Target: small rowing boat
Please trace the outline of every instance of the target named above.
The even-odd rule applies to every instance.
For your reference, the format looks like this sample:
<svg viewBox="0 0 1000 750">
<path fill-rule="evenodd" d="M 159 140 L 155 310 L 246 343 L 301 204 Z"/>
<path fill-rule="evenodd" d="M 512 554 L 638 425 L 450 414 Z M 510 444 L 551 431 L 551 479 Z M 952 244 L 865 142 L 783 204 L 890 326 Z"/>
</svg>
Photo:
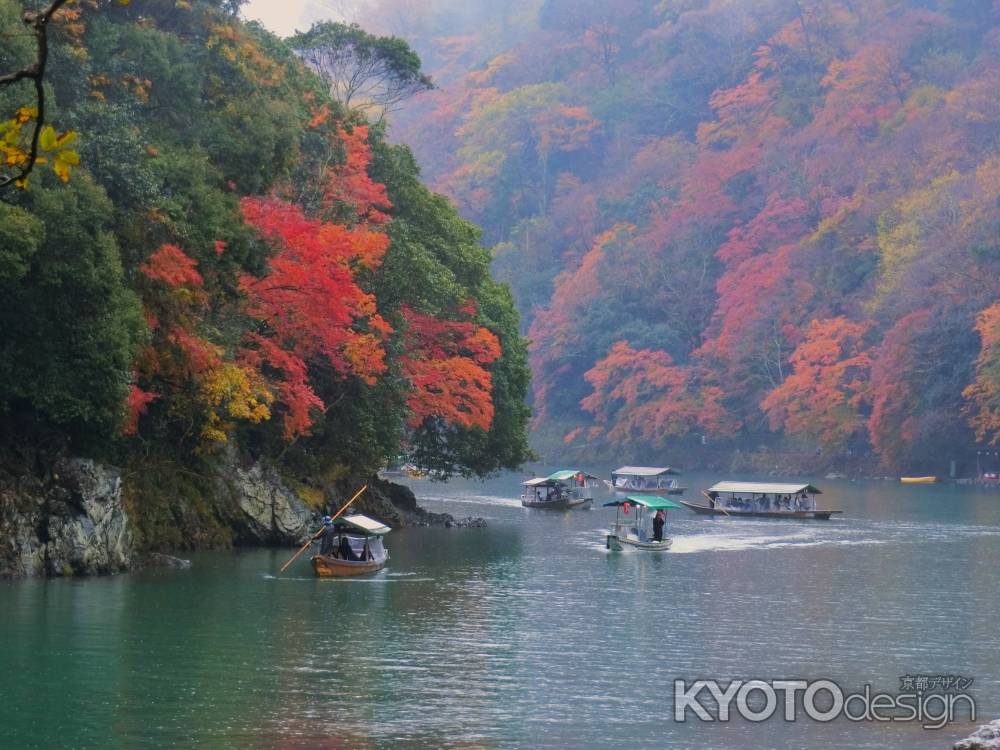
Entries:
<svg viewBox="0 0 1000 750">
<path fill-rule="evenodd" d="M 654 551 L 666 551 L 670 548 L 671 540 L 661 534 L 661 539 L 655 539 L 655 533 L 651 535 L 647 527 L 645 511 L 663 511 L 665 520 L 667 510 L 681 508 L 676 502 L 667 498 L 649 495 L 630 495 L 623 499 L 616 499 L 603 503 L 604 507 L 616 507 L 616 517 L 606 538 L 606 547 L 610 550 L 620 552 L 631 550 Z M 631 514 L 634 508 L 634 518 Z"/>
<path fill-rule="evenodd" d="M 831 516 L 843 512 L 839 510 L 817 508 L 815 496 L 822 492 L 811 484 L 760 483 L 723 481 L 702 492 L 709 504 L 703 505 L 680 500 L 684 506 L 700 515 L 806 519 L 828 520 Z"/>
<path fill-rule="evenodd" d="M 936 476 L 925 476 L 923 477 L 901 477 L 900 482 L 904 484 L 933 484 L 938 481 Z"/>
<path fill-rule="evenodd" d="M 324 532 L 319 553 L 311 558 L 314 571 L 318 577 L 343 577 L 361 575 L 376 572 L 385 566 L 389 556 L 382 539 L 391 530 L 388 526 L 376 520 L 360 514 L 353 514 L 339 519 Z"/>
</svg>

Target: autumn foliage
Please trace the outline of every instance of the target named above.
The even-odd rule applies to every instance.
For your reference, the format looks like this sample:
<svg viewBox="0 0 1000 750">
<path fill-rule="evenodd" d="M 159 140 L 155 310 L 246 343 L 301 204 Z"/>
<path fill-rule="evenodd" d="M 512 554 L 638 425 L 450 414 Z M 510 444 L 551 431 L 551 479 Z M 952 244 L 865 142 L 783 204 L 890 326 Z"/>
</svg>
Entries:
<svg viewBox="0 0 1000 750">
<path fill-rule="evenodd" d="M 429 418 L 439 419 L 446 424 L 488 430 L 494 415 L 494 408 L 491 398 L 492 378 L 486 367 L 500 356 L 500 344 L 495 334 L 469 320 L 450 320 L 435 318 L 404 307 L 406 349 L 401 361 L 401 369 L 413 386 L 407 401 L 411 414 L 410 425 L 417 426 Z M 460 312 L 465 319 L 474 316 L 474 308 L 470 305 Z"/>
<path fill-rule="evenodd" d="M 725 423 L 713 445 L 876 455 L 886 467 L 926 465 L 999 436 L 993 372 L 995 306 L 1000 298 L 1000 182 L 995 135 L 1000 127 L 1000 5 L 989 2 L 818 2 L 655 2 L 553 3 L 537 11 L 527 3 L 508 4 L 491 34 L 456 20 L 414 12 L 412 34 L 434 54 L 436 81 L 447 81 L 417 105 L 398 131 L 413 144 L 428 175 L 483 227 L 499 277 L 510 283 L 530 333 L 536 428 L 548 441 L 567 434 L 569 446 L 590 459 L 700 443 L 718 418 Z M 375 2 L 368 16 L 376 23 L 390 19 L 389 2 Z M 475 52 L 487 45 L 497 50 L 484 65 Z"/>
<path fill-rule="evenodd" d="M 981 338 L 981 350 L 975 364 L 975 380 L 965 389 L 964 394 L 970 402 L 967 411 L 978 438 L 995 446 L 1000 440 L 1000 303 L 996 303 L 981 312 L 977 320 L 976 329 Z"/>
</svg>

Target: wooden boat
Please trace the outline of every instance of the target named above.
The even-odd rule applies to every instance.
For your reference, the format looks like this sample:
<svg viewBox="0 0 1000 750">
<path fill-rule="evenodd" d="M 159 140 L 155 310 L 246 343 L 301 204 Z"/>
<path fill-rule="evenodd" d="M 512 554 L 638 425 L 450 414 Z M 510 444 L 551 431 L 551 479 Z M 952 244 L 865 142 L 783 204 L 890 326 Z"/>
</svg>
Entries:
<svg viewBox="0 0 1000 750">
<path fill-rule="evenodd" d="M 702 505 L 681 500 L 682 505 L 701 515 L 829 520 L 830 516 L 843 512 L 839 510 L 816 508 L 815 495 L 823 493 L 811 484 L 756 483 L 724 481 L 703 492 L 708 504 Z"/>
<path fill-rule="evenodd" d="M 624 498 L 617 498 L 603 504 L 604 507 L 616 507 L 616 517 L 606 538 L 606 547 L 610 550 L 620 552 L 636 550 L 660 552 L 669 550 L 672 540 L 664 536 L 662 541 L 655 541 L 651 532 L 647 527 L 646 518 L 646 511 L 670 510 L 682 508 L 675 502 L 665 497 L 648 495 L 630 495 Z"/>
<path fill-rule="evenodd" d="M 611 474 L 610 488 L 616 492 L 625 495 L 630 493 L 652 495 L 680 495 L 687 489 L 681 486 L 674 477 L 679 476 L 679 472 L 669 467 L 624 466 L 614 470 Z"/>
<path fill-rule="evenodd" d="M 576 469 L 569 469 L 555 472 L 547 477 L 530 479 L 522 483 L 523 489 L 521 499 L 522 506 L 529 508 L 564 510 L 591 505 L 593 498 L 593 489 L 601 484 L 598 477 Z"/>
<path fill-rule="evenodd" d="M 313 556 L 311 560 L 316 575 L 320 577 L 341 577 L 362 575 L 378 571 L 386 565 L 389 555 L 383 544 L 383 537 L 390 531 L 389 527 L 376 520 L 360 514 L 354 514 L 337 519 L 329 546 L 324 544 L 321 553 Z"/>
<path fill-rule="evenodd" d="M 900 482 L 904 484 L 933 484 L 938 481 L 936 476 L 925 476 L 923 477 L 901 477 Z"/>
</svg>

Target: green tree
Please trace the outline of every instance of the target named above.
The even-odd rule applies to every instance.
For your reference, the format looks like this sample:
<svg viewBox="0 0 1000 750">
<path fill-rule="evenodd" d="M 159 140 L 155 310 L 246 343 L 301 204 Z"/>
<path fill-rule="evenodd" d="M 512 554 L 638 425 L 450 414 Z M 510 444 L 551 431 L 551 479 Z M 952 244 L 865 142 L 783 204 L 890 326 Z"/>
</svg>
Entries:
<svg viewBox="0 0 1000 750">
<path fill-rule="evenodd" d="M 432 79 L 421 71 L 420 59 L 404 40 L 397 37 L 380 37 L 368 33 L 356 24 L 322 22 L 291 38 L 290 43 L 306 63 L 326 81 L 330 88 L 330 94 L 347 108 L 358 108 L 374 116 L 379 122 L 403 101 L 421 91 L 433 88 Z"/>
</svg>

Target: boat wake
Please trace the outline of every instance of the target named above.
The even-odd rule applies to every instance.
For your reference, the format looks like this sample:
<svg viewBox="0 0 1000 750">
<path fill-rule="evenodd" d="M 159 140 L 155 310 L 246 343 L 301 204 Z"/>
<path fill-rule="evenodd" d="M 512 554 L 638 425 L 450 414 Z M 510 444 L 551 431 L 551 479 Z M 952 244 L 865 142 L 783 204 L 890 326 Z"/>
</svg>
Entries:
<svg viewBox="0 0 1000 750">
<path fill-rule="evenodd" d="M 418 501 L 426 507 L 426 503 L 440 503 L 447 506 L 452 507 L 458 504 L 501 507 L 520 508 L 521 504 L 519 499 L 515 499 L 491 495 L 475 495 L 441 496 L 421 494 Z"/>
<path fill-rule="evenodd" d="M 383 572 L 372 575 L 351 577 L 285 576 L 276 576 L 272 574 L 261 575 L 264 580 L 273 580 L 297 582 L 344 583 L 402 583 L 433 582 L 435 578 L 419 577 L 417 573 L 409 572 L 387 573 Z"/>
<path fill-rule="evenodd" d="M 846 546 L 884 544 L 886 539 L 867 538 L 849 539 L 833 537 L 824 538 L 811 533 L 795 533 L 784 535 L 744 535 L 736 534 L 726 535 L 715 533 L 709 534 L 674 535 L 670 552 L 683 554 L 712 551 L 741 551 L 759 549 L 800 548 L 824 546 Z"/>
</svg>

